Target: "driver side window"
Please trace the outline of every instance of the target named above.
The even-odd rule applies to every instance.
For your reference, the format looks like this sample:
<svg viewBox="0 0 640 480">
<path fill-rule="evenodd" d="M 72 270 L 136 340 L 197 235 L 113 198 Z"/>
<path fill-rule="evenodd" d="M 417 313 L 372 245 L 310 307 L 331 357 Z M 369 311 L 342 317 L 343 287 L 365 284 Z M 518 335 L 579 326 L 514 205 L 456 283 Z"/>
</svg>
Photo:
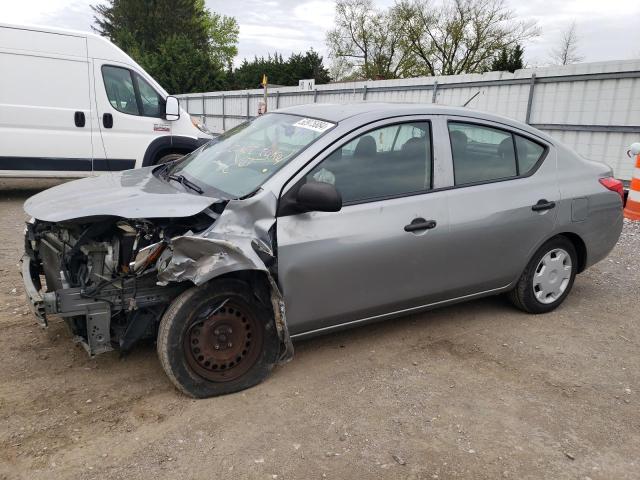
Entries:
<svg viewBox="0 0 640 480">
<path fill-rule="evenodd" d="M 102 67 L 102 71 L 105 88 L 109 102 L 113 108 L 123 113 L 131 115 L 153 117 L 162 117 L 164 113 L 165 100 L 151 85 L 138 74 L 125 68 L 106 65 Z"/>
<path fill-rule="evenodd" d="M 109 102 L 113 108 L 124 113 L 134 115 L 140 115 L 140 113 L 136 99 L 133 78 L 130 71 L 127 69 L 105 65 L 102 69 L 104 83 Z"/>
<path fill-rule="evenodd" d="M 364 133 L 335 151 L 314 168 L 306 177 L 306 181 L 326 182 L 334 185 L 341 195 L 344 204 L 362 203 L 392 197 L 423 193 L 431 188 L 432 161 L 431 156 L 431 130 L 429 121 L 395 124 Z"/>
</svg>

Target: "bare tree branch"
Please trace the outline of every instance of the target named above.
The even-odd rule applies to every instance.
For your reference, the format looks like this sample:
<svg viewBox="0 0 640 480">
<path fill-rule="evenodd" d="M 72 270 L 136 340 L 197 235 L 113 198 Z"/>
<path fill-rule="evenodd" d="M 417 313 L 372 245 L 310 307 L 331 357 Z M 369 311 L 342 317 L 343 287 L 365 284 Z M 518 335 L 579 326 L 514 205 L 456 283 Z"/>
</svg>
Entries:
<svg viewBox="0 0 640 480">
<path fill-rule="evenodd" d="M 561 41 L 558 47 L 550 52 L 550 57 L 553 62 L 560 65 L 567 65 L 581 62 L 585 58 L 579 54 L 578 47 L 579 38 L 577 33 L 577 29 L 575 21 L 568 25 L 563 32 Z"/>
<path fill-rule="evenodd" d="M 371 0 L 336 0 L 336 26 L 326 37 L 333 61 L 344 70 L 347 76 L 363 78 L 393 78 L 420 75 L 451 75 L 463 73 L 474 73 L 486 71 L 501 51 L 538 35 L 536 23 L 517 20 L 512 12 L 506 5 L 505 0 L 441 0 L 397 0 L 395 5 L 386 11 L 381 11 L 374 8 Z M 360 64 L 355 62 L 354 58 L 362 59 Z"/>
</svg>

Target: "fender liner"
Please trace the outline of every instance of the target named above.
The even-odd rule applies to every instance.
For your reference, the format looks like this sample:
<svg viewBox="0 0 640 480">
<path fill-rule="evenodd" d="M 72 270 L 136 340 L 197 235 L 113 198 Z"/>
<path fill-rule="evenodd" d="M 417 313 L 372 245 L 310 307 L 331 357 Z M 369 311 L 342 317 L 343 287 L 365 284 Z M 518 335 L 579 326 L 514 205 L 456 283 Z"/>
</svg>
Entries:
<svg viewBox="0 0 640 480">
<path fill-rule="evenodd" d="M 142 167 L 152 166 L 157 157 L 165 151 L 182 151 L 186 154 L 198 148 L 209 141 L 209 138 L 195 138 L 183 136 L 171 135 L 158 137 L 149 144 L 143 158 Z"/>
</svg>

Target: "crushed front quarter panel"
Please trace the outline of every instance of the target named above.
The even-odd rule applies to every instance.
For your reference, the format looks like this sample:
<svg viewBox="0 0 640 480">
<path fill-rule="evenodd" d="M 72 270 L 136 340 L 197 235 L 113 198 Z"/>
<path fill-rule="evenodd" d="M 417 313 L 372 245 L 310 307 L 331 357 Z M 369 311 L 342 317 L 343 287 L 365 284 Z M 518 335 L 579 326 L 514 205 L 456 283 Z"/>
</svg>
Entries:
<svg viewBox="0 0 640 480">
<path fill-rule="evenodd" d="M 288 361 L 293 355 L 293 348 L 286 323 L 284 300 L 270 270 L 257 252 L 273 257 L 273 247 L 269 232 L 275 223 L 277 199 L 272 192 L 261 190 L 250 198 L 229 201 L 221 215 L 211 228 L 199 234 L 188 234 L 172 238 L 169 247 L 158 261 L 158 281 L 160 285 L 188 280 L 197 285 L 201 285 L 214 278 L 230 272 L 251 270 L 264 272 L 269 280 L 272 304 L 277 329 L 282 344 L 280 362 Z"/>
</svg>

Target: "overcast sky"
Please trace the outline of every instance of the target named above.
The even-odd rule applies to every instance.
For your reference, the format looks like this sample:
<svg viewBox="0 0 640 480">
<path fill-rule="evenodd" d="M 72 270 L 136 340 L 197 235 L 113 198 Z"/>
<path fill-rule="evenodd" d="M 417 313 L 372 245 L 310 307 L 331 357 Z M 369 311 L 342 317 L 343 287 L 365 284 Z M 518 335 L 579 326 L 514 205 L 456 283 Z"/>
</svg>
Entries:
<svg viewBox="0 0 640 480">
<path fill-rule="evenodd" d="M 525 60 L 530 65 L 543 65 L 548 62 L 549 53 L 558 43 L 564 28 L 575 20 L 579 37 L 579 53 L 584 57 L 584 61 L 597 61 L 640 58 L 640 0 L 506 0 L 519 18 L 537 20 L 542 32 L 541 36 L 525 44 Z M 240 24 L 239 56 L 236 64 L 243 58 L 265 55 L 276 50 L 286 56 L 293 51 L 306 51 L 310 46 L 324 55 L 327 64 L 325 40 L 325 32 L 333 26 L 334 2 L 329 0 L 206 0 L 207 6 L 214 11 L 235 17 Z M 89 30 L 94 18 L 89 6 L 100 0 L 33 0 L 25 1 L 1 0 L 0 5 L 0 22 L 13 23 L 24 23 Z M 393 4 L 394 0 L 373 0 L 381 8 Z"/>
</svg>

